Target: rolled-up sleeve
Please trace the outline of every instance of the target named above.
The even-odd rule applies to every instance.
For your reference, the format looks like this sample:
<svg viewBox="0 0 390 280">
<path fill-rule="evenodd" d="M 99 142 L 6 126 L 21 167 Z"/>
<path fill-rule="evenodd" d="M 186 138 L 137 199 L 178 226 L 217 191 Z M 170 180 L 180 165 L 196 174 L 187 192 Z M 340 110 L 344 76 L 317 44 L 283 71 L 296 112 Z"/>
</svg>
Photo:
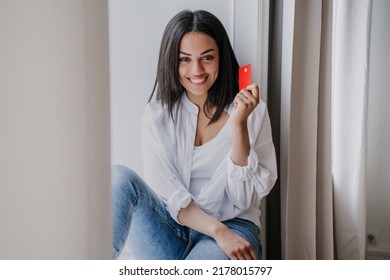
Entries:
<svg viewBox="0 0 390 280">
<path fill-rule="evenodd" d="M 165 204 L 167 209 L 174 220 L 179 223 L 177 217 L 181 209 L 187 207 L 192 198 L 188 190 L 185 186 L 182 179 L 178 173 L 174 165 L 173 148 L 175 144 L 169 129 L 170 121 L 166 119 L 170 115 L 163 112 L 163 109 L 155 104 L 148 104 L 143 117 L 142 134 L 143 175 L 146 182 Z"/>
<path fill-rule="evenodd" d="M 230 157 L 227 157 L 227 172 L 228 182 L 226 190 L 226 194 L 235 206 L 239 209 L 243 211 L 249 208 L 257 200 L 261 199 L 268 194 L 276 182 L 277 176 L 277 171 L 275 150 L 272 139 L 272 134 L 270 122 L 267 110 L 265 104 L 261 104 L 263 108 L 259 108 L 259 112 L 254 117 L 252 125 L 260 127 L 252 131 L 251 147 L 248 159 L 248 164 L 245 166 L 239 166 L 234 164 Z"/>
</svg>

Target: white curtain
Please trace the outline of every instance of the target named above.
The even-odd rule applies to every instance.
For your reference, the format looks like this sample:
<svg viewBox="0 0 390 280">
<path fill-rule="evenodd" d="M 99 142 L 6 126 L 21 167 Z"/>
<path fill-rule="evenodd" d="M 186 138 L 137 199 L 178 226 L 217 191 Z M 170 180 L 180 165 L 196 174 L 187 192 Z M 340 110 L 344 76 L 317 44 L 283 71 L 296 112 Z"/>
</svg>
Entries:
<svg viewBox="0 0 390 280">
<path fill-rule="evenodd" d="M 366 193 L 365 189 L 366 173 L 367 125 L 368 93 L 368 77 L 371 12 L 371 0 L 350 1 L 334 1 L 333 55 L 332 122 L 332 153 L 333 163 L 332 168 L 334 187 L 335 233 L 337 257 L 341 259 L 365 259 L 366 225 Z"/>
<path fill-rule="evenodd" d="M 371 0 L 345 0 L 341 1 L 323 0 L 284 0 L 283 5 L 281 44 L 280 105 L 280 171 L 282 238 L 282 258 L 290 259 L 365 259 L 365 183 L 368 60 Z"/>
</svg>

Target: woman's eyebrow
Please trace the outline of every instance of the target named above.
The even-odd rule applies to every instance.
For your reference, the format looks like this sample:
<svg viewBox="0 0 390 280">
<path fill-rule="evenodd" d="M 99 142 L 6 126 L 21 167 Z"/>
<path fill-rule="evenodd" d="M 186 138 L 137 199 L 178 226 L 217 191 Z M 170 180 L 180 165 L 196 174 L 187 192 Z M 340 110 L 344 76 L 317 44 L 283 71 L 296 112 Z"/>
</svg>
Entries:
<svg viewBox="0 0 390 280">
<path fill-rule="evenodd" d="M 211 48 L 201 53 L 201 55 L 205 54 L 212 51 L 215 51 L 215 49 Z"/>
<path fill-rule="evenodd" d="M 179 51 L 180 54 L 184 54 L 185 55 L 190 56 L 192 55 L 183 51 Z"/>
<path fill-rule="evenodd" d="M 202 52 L 200 55 L 203 55 L 209 52 L 214 51 L 216 50 L 212 48 L 211 48 L 209 49 L 208 49 Z M 185 55 L 190 56 L 192 55 L 183 51 L 179 51 L 180 54 L 184 54 Z"/>
</svg>

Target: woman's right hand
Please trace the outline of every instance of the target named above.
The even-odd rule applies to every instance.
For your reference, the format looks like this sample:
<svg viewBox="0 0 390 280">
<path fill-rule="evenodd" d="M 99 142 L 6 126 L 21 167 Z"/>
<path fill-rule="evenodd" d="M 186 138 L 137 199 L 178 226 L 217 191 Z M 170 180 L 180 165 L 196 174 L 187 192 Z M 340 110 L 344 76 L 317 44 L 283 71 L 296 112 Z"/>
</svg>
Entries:
<svg viewBox="0 0 390 280">
<path fill-rule="evenodd" d="M 221 249 L 230 259 L 235 260 L 257 260 L 258 257 L 255 251 L 252 247 L 249 242 L 221 223 L 221 227 L 220 225 L 213 236 L 212 236 L 216 241 L 218 245 Z"/>
</svg>

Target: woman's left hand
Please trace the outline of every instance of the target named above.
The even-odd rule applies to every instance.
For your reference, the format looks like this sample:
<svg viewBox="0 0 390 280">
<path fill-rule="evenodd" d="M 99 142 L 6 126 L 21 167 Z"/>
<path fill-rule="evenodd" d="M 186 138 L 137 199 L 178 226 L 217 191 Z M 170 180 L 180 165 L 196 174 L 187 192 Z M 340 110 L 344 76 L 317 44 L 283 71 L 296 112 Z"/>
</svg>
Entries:
<svg viewBox="0 0 390 280">
<path fill-rule="evenodd" d="M 249 116 L 260 102 L 260 97 L 259 88 L 257 84 L 253 83 L 244 89 L 241 90 L 236 96 L 234 100 L 234 106 L 236 110 L 235 115 L 234 113 L 233 120 L 234 124 L 238 125 L 245 124 Z"/>
<path fill-rule="evenodd" d="M 217 233 L 213 236 L 218 245 L 221 249 L 230 259 L 235 260 L 257 260 L 258 256 L 253 248 L 250 243 L 227 227 L 223 225 L 221 225 L 216 232 Z"/>
</svg>

